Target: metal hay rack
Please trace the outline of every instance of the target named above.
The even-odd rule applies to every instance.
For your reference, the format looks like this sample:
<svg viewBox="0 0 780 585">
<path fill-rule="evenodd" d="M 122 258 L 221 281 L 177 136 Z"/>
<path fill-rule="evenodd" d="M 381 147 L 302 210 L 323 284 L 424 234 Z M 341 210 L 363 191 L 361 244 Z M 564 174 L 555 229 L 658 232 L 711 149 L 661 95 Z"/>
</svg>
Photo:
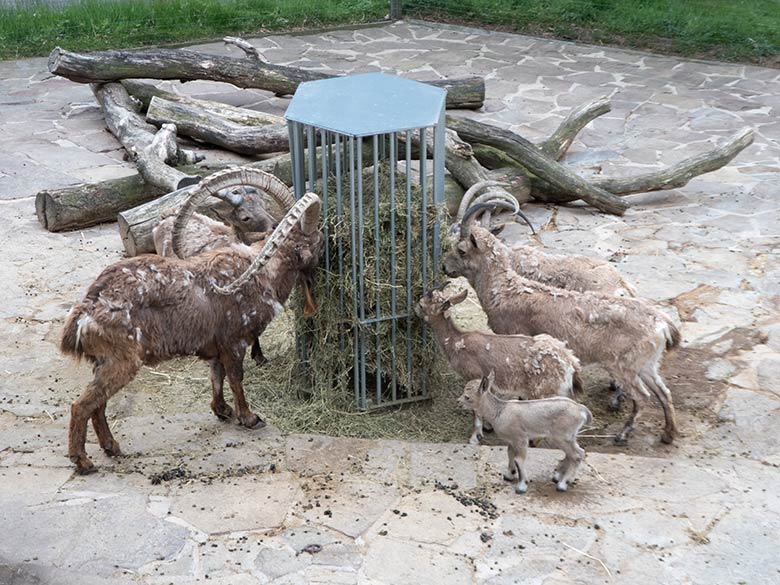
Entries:
<svg viewBox="0 0 780 585">
<path fill-rule="evenodd" d="M 433 338 L 413 312 L 420 295 L 435 285 L 440 265 L 440 217 L 444 202 L 445 90 L 381 73 L 374 73 L 305 83 L 300 85 L 287 111 L 296 198 L 311 190 L 321 195 L 325 244 L 320 274 L 317 280 L 317 300 L 321 308 L 313 320 L 297 320 L 296 341 L 301 371 L 308 385 L 322 390 L 353 393 L 356 407 L 363 410 L 428 399 L 435 353 Z"/>
</svg>

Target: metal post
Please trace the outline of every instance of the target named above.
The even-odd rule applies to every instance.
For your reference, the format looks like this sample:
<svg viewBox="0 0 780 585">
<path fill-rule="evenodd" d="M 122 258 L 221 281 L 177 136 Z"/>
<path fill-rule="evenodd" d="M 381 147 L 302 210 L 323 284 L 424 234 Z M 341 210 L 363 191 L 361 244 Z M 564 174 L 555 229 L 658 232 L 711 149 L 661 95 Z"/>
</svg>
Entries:
<svg viewBox="0 0 780 585">
<path fill-rule="evenodd" d="M 402 4 L 401 0 L 390 0 L 390 20 L 400 20 L 402 17 Z"/>
</svg>

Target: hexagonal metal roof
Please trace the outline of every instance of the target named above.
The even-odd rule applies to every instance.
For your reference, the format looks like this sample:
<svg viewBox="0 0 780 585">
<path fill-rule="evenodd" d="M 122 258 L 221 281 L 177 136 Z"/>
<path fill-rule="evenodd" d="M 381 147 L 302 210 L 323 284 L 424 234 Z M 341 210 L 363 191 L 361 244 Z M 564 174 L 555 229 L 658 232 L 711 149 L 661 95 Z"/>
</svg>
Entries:
<svg viewBox="0 0 780 585">
<path fill-rule="evenodd" d="M 285 115 L 285 119 L 357 137 L 382 133 L 395 132 L 436 125 L 445 106 L 446 90 L 419 82 L 381 73 L 363 74 L 301 83 L 297 89 Z"/>
</svg>

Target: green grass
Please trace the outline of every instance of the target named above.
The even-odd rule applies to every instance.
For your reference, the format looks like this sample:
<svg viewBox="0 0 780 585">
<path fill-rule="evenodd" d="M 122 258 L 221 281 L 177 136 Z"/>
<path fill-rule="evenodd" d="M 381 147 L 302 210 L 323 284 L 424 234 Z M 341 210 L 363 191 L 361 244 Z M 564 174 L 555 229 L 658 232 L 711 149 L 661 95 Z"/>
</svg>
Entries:
<svg viewBox="0 0 780 585">
<path fill-rule="evenodd" d="M 648 49 L 661 52 L 731 61 L 762 63 L 776 63 L 780 50 L 780 0 L 408 0 L 403 3 L 404 15 L 426 18 L 478 24 L 535 35 Z"/>
<path fill-rule="evenodd" d="M 18 7 L 0 7 L 0 59 L 47 55 L 57 45 L 76 51 L 127 48 L 217 38 L 225 35 L 244 36 L 261 34 L 265 31 L 294 29 L 380 20 L 389 10 L 385 0 L 80 0 L 71 5 L 58 8 L 35 2 Z"/>
</svg>

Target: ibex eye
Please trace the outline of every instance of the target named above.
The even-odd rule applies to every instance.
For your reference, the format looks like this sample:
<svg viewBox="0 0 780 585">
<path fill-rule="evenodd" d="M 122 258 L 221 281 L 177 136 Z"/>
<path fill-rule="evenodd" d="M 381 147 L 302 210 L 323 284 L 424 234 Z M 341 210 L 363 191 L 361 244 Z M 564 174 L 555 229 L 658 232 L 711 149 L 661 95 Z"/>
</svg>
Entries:
<svg viewBox="0 0 780 585">
<path fill-rule="evenodd" d="M 462 249 L 458 248 L 457 250 L 459 255 L 461 256 L 465 256 L 466 255 L 466 251 Z"/>
</svg>

